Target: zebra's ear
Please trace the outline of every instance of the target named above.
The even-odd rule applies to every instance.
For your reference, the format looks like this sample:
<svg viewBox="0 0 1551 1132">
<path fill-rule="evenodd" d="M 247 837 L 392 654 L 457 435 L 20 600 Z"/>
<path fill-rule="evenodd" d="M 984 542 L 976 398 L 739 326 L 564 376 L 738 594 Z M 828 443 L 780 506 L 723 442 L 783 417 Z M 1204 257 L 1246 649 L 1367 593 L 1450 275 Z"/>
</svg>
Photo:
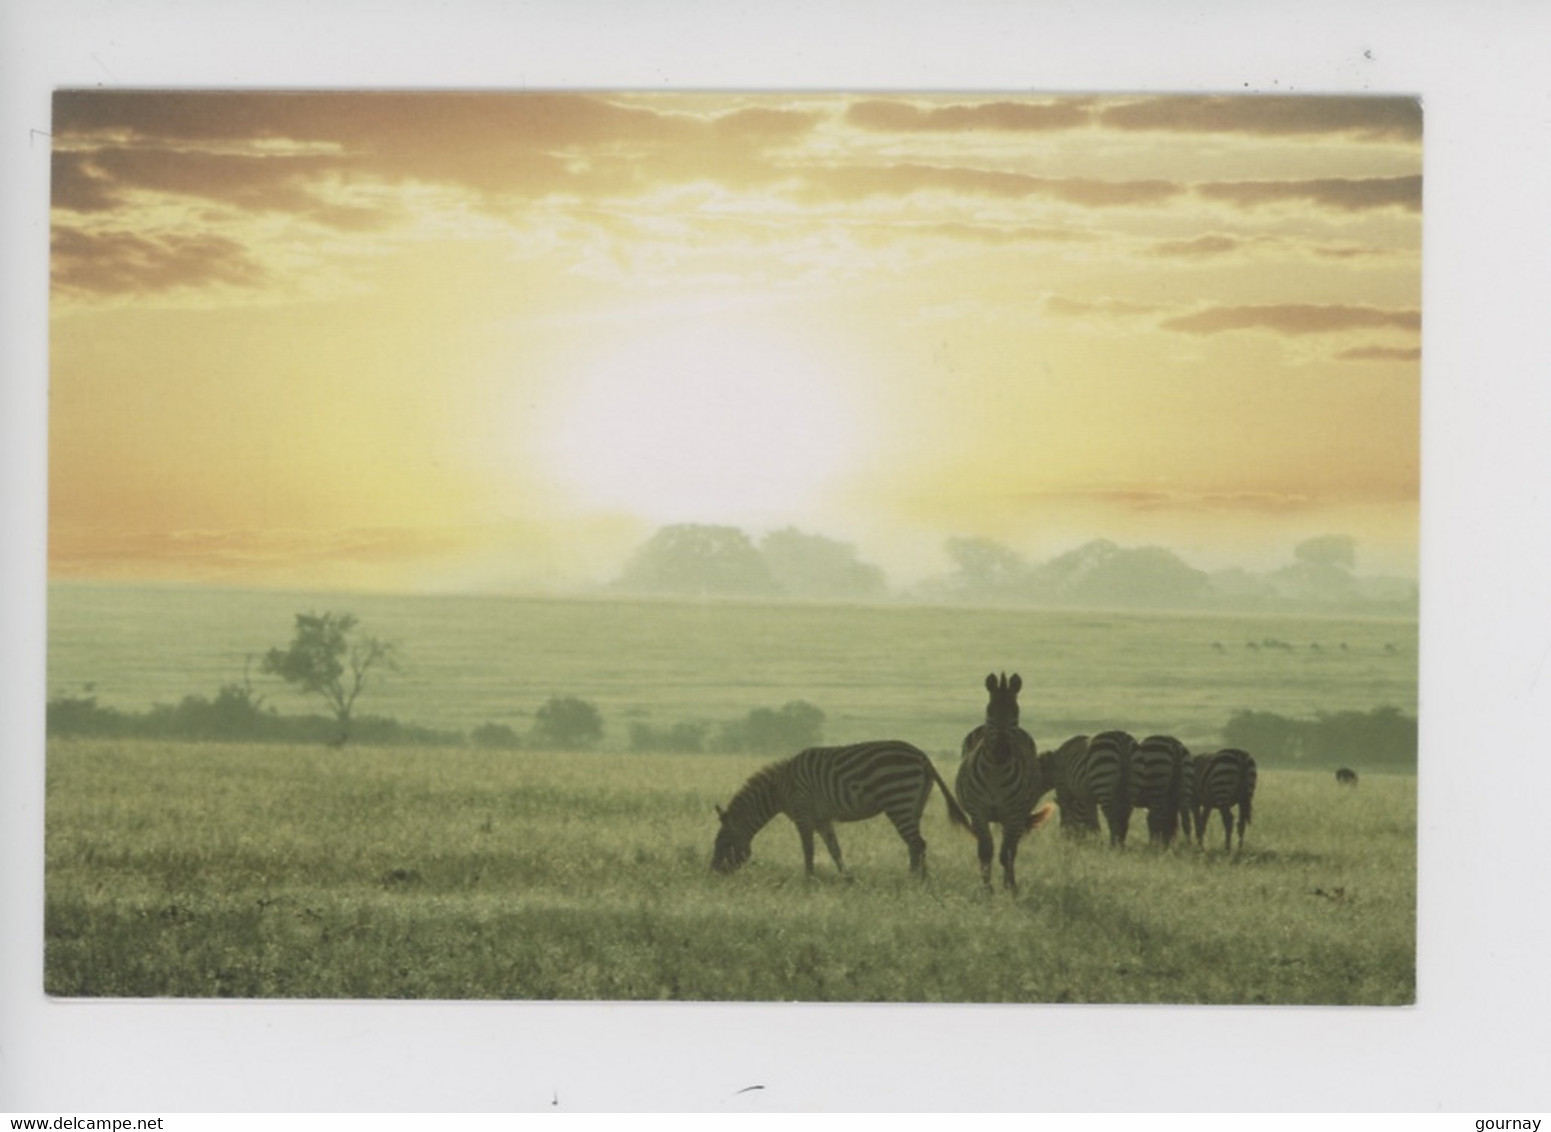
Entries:
<svg viewBox="0 0 1551 1132">
<path fill-rule="evenodd" d="M 991 673 L 986 678 L 985 685 L 988 691 L 995 692 L 998 686 L 997 682 L 996 673 Z"/>
<path fill-rule="evenodd" d="M 720 805 L 716 803 L 715 808 L 720 822 L 725 823 L 727 817 L 726 813 Z"/>
<path fill-rule="evenodd" d="M 1015 672 L 1012 676 L 1008 685 L 1013 694 L 1017 694 L 1021 689 L 1022 685 L 1021 676 Z"/>
</svg>

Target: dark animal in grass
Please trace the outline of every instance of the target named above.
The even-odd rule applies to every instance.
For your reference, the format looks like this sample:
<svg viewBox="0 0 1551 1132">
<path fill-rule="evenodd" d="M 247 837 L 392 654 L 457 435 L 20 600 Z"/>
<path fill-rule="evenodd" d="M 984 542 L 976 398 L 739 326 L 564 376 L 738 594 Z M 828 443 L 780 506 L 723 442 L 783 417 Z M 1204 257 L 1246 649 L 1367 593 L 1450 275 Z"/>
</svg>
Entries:
<svg viewBox="0 0 1551 1132">
<path fill-rule="evenodd" d="M 947 802 L 950 821 L 967 829 L 970 823 L 927 754 L 906 742 L 884 740 L 839 747 L 810 748 L 756 771 L 735 794 L 725 809 L 717 807 L 720 824 L 713 848 L 712 870 L 730 874 L 751 859 L 751 840 L 775 815 L 785 813 L 796 825 L 802 846 L 806 875 L 814 874 L 814 833 L 822 838 L 840 874 L 847 875 L 833 823 L 865 820 L 883 813 L 891 821 L 908 848 L 911 872 L 925 874 L 926 842 L 920 831 L 921 818 L 934 786 L 940 788 Z"/>
</svg>

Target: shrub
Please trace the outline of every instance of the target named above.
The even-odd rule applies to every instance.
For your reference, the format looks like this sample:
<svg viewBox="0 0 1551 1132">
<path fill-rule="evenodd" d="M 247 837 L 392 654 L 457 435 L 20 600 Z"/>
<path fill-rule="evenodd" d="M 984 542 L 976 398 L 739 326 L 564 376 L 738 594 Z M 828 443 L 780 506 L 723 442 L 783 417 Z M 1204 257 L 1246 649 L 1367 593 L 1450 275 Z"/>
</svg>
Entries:
<svg viewBox="0 0 1551 1132">
<path fill-rule="evenodd" d="M 513 750 L 521 748 L 521 739 L 509 725 L 487 722 L 474 729 L 470 737 L 473 745 L 480 748 L 504 750 Z"/>
<path fill-rule="evenodd" d="M 577 698 L 556 696 L 551 698 L 536 712 L 531 738 L 534 747 L 567 750 L 583 750 L 595 746 L 602 737 L 604 729 L 600 713 L 594 704 Z"/>
<path fill-rule="evenodd" d="M 791 701 L 778 710 L 759 708 L 751 710 L 744 720 L 722 725 L 720 743 L 729 750 L 761 754 L 791 753 L 821 744 L 824 712 L 807 701 Z"/>
<path fill-rule="evenodd" d="M 702 751 L 709 725 L 684 721 L 660 729 L 641 722 L 632 723 L 630 730 L 630 749 L 636 751 L 664 751 L 680 753 L 698 753 Z"/>
</svg>

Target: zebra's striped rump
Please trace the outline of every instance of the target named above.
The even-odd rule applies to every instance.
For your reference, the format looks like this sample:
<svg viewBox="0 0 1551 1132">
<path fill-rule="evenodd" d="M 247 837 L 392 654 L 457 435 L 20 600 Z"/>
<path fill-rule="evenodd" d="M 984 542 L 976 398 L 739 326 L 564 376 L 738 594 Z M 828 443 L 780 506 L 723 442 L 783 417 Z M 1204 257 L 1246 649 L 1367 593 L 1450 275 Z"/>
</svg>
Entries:
<svg viewBox="0 0 1551 1132">
<path fill-rule="evenodd" d="M 1096 834 L 1100 829 L 1097 809 L 1090 798 L 1079 797 L 1071 787 L 1069 774 L 1074 760 L 1087 751 L 1090 737 L 1080 734 L 1065 741 L 1057 750 L 1044 752 L 1038 755 L 1042 772 L 1055 791 L 1055 801 L 1060 813 L 1060 825 L 1063 835 L 1069 837 Z"/>
<path fill-rule="evenodd" d="M 1202 843 L 1210 813 L 1214 810 L 1221 814 L 1225 835 L 1225 851 L 1233 848 L 1233 808 L 1238 808 L 1238 845 L 1242 849 L 1244 832 L 1252 817 L 1252 806 L 1257 776 L 1256 764 L 1252 756 L 1240 749 L 1224 749 L 1213 754 L 1199 755 L 1194 760 L 1194 805 L 1197 843 Z"/>
<path fill-rule="evenodd" d="M 1131 770 L 1136 741 L 1129 733 L 1112 729 L 1087 738 L 1079 736 L 1062 745 L 1050 765 L 1055 777 L 1058 804 L 1071 813 L 1073 833 L 1098 832 L 1098 813 L 1102 811 L 1108 824 L 1110 844 L 1123 845 L 1127 835 L 1131 810 Z"/>
<path fill-rule="evenodd" d="M 750 859 L 752 837 L 778 814 L 785 813 L 797 827 L 803 849 L 806 873 L 814 870 L 813 834 L 817 831 L 842 875 L 846 870 L 832 823 L 864 820 L 882 814 L 887 816 L 909 848 L 912 872 L 924 872 L 926 843 L 920 832 L 920 820 L 934 785 L 942 789 L 952 822 L 967 827 L 969 823 L 930 758 L 921 750 L 902 741 L 884 740 L 839 747 L 809 748 L 786 760 L 770 764 L 754 773 L 733 797 L 725 810 L 718 807 L 720 825 L 713 850 L 712 869 L 731 873 Z"/>
<path fill-rule="evenodd" d="M 1053 785 L 1043 771 L 1033 738 L 1018 726 L 1019 712 L 1016 697 L 1022 686 L 1021 677 L 991 674 L 985 684 L 990 696 L 985 723 L 971 730 L 963 741 L 955 791 L 976 836 L 983 881 L 988 887 L 993 844 L 989 826 L 994 822 L 1002 827 L 1003 837 L 1000 858 L 1005 888 L 1016 890 L 1015 862 L 1018 843 L 1024 834 L 1044 821 L 1050 809 L 1036 810 L 1039 800 Z"/>
<path fill-rule="evenodd" d="M 1148 810 L 1149 839 L 1156 844 L 1167 845 L 1172 843 L 1182 819 L 1188 839 L 1195 789 L 1195 766 L 1188 751 L 1182 743 L 1170 736 L 1154 735 L 1143 740 L 1133 752 L 1130 782 L 1130 805 Z"/>
</svg>

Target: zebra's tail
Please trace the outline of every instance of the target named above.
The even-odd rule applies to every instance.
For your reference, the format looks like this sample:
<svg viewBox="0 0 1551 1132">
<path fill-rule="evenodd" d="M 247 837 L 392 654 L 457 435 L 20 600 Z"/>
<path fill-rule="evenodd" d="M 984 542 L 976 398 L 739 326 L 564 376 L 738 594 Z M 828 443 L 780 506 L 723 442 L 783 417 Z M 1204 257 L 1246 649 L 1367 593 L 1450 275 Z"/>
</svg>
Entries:
<svg viewBox="0 0 1551 1132">
<path fill-rule="evenodd" d="M 940 774 L 931 758 L 927 756 L 925 761 L 932 779 L 941 790 L 947 804 L 950 822 L 968 832 L 972 832 L 972 825 L 967 815 L 955 799 L 951 790 Z"/>
<path fill-rule="evenodd" d="M 1056 804 L 1048 802 L 1031 813 L 1027 829 L 1031 832 L 1041 827 L 1052 817 L 1056 810 Z"/>
</svg>

